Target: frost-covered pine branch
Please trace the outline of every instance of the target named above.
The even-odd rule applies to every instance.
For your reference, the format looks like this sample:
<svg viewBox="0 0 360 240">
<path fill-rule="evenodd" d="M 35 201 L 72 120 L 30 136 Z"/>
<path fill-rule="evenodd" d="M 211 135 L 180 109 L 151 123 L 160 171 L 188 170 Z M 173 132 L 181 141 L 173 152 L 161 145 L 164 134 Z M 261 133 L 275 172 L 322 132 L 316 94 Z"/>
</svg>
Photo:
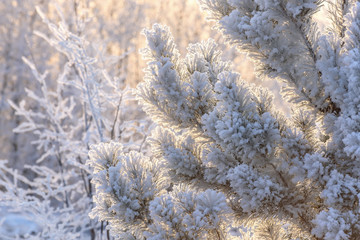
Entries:
<svg viewBox="0 0 360 240">
<path fill-rule="evenodd" d="M 148 62 L 145 79 L 137 88 L 137 97 L 146 112 L 158 126 L 153 132 L 150 141 L 153 155 L 149 157 L 112 148 L 116 143 L 99 144 L 91 149 L 89 164 L 95 168 L 96 197 L 111 193 L 112 198 L 97 198 L 93 216 L 110 220 L 113 233 L 133 239 L 227 239 L 244 236 L 249 229 L 254 239 L 357 239 L 360 234 L 359 198 L 360 194 L 359 161 L 360 144 L 359 115 L 359 99 L 360 5 L 359 1 L 337 1 L 330 6 L 330 19 L 333 23 L 331 28 L 320 31 L 313 17 L 324 1 L 200 0 L 202 7 L 210 13 L 227 40 L 241 51 L 246 51 L 255 63 L 258 76 L 274 78 L 285 83 L 284 95 L 297 108 L 291 118 L 284 117 L 272 103 L 272 95 L 266 90 L 242 81 L 240 75 L 230 70 L 230 64 L 221 60 L 221 54 L 213 40 L 190 45 L 186 56 L 182 58 L 177 50 L 168 28 L 155 24 L 151 30 L 145 30 L 148 46 L 143 53 Z M 138 171 L 147 173 L 130 175 L 122 169 L 116 170 L 117 178 L 111 172 L 115 165 L 107 164 L 110 160 L 117 165 L 127 166 L 130 161 Z M 139 205 L 136 217 L 129 222 L 124 213 L 131 210 L 133 206 L 125 206 L 122 199 L 132 199 Z M 137 183 L 158 189 L 146 192 L 152 195 L 144 201 L 145 193 L 132 186 Z M 116 199 L 111 204 L 105 199 Z M 150 164 L 159 164 L 151 169 Z M 161 176 L 162 181 L 152 176 Z M 126 189 L 135 190 L 135 195 Z M 206 205 L 199 201 L 206 199 Z"/>
</svg>

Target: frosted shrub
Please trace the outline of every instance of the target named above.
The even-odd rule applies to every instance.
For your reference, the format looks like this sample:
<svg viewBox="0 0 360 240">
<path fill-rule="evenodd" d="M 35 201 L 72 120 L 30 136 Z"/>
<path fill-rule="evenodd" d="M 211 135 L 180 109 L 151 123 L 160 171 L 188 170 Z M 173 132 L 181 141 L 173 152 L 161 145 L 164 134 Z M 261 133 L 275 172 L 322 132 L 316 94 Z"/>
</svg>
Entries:
<svg viewBox="0 0 360 240">
<path fill-rule="evenodd" d="M 17 170 L 11 168 L 9 161 L 0 161 L 0 187 L 1 191 L 0 202 L 0 207 L 19 214 L 23 217 L 31 220 L 37 227 L 34 232 L 19 236 L 11 233 L 2 233 L 4 239 L 24 238 L 29 239 L 98 239 L 107 235 L 103 228 L 106 223 L 101 224 L 89 218 L 89 214 L 92 208 L 93 185 L 90 183 L 91 173 L 89 166 L 85 165 L 88 155 L 90 144 L 116 138 L 120 140 L 127 135 L 127 139 L 134 143 L 143 141 L 143 132 L 139 131 L 134 135 L 134 130 L 140 123 L 131 121 L 127 121 L 127 126 L 123 126 L 123 122 L 132 118 L 122 116 L 125 112 L 139 113 L 134 110 L 136 105 L 129 91 L 123 85 L 122 77 L 112 77 L 100 64 L 97 58 L 93 57 L 88 53 L 92 46 L 84 37 L 70 32 L 68 25 L 59 11 L 60 22 L 56 24 L 50 21 L 41 10 L 37 8 L 38 13 L 51 32 L 50 37 L 40 32 L 35 33 L 47 42 L 59 52 L 66 56 L 67 60 L 63 66 L 63 71 L 53 79 L 47 71 L 41 73 L 35 64 L 26 58 L 22 58 L 33 74 L 38 87 L 37 91 L 26 89 L 27 96 L 19 104 L 9 101 L 17 115 L 25 119 L 13 130 L 20 134 L 31 132 L 34 137 L 34 141 L 26 143 L 35 145 L 40 157 L 36 160 L 36 164 L 23 166 L 27 174 L 19 174 Z M 30 101 L 37 105 L 36 109 L 31 109 Z M 130 103 L 126 108 L 122 107 L 124 102 Z M 145 131 L 148 124 L 144 123 L 142 127 Z"/>
<path fill-rule="evenodd" d="M 341 1 L 329 2 L 331 27 L 320 32 L 313 17 L 324 1 L 200 0 L 201 6 L 208 11 L 227 41 L 246 53 L 254 60 L 258 77 L 269 77 L 285 83 L 283 91 L 286 98 L 295 108 L 292 118 L 285 118 L 272 103 L 272 95 L 266 90 L 242 81 L 240 75 L 231 71 L 230 64 L 221 60 L 221 54 L 213 40 L 190 45 L 186 56 L 182 59 L 167 28 L 155 24 L 152 30 L 145 30 L 148 46 L 142 53 L 148 61 L 144 82 L 137 86 L 137 97 L 146 112 L 158 126 L 149 140 L 152 148 L 152 157 L 148 157 L 111 148 L 115 143 L 96 145 L 90 152 L 89 164 L 95 168 L 95 178 L 96 191 L 94 215 L 110 221 L 113 233 L 118 236 L 126 236 L 130 239 L 227 239 L 245 236 L 256 239 L 358 239 L 360 235 L 359 197 L 360 193 L 359 171 L 360 141 L 359 116 L 360 42 L 360 3 L 355 1 Z M 128 166 L 131 161 L 142 174 L 130 174 L 121 168 Z M 116 178 L 112 177 L 114 166 L 107 164 L 108 155 L 121 167 L 116 168 Z M 136 200 L 136 209 L 130 204 L 125 211 L 123 199 Z M 118 186 L 111 192 L 118 198 L 100 198 L 113 189 L 105 186 Z M 149 192 L 136 191 L 138 181 Z M 129 215 L 123 213 L 135 211 L 131 219 L 133 225 L 129 227 Z M 103 151 L 110 152 L 105 155 L 94 154 Z"/>
</svg>

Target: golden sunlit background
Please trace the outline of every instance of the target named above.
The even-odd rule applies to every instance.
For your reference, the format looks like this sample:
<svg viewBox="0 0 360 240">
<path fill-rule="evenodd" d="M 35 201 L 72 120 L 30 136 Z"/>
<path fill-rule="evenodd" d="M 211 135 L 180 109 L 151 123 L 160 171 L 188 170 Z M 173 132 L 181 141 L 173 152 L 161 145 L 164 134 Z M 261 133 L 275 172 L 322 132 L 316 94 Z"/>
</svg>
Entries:
<svg viewBox="0 0 360 240">
<path fill-rule="evenodd" d="M 9 98 L 17 105 L 24 97 L 26 88 L 32 89 L 36 87 L 29 67 L 22 61 L 23 56 L 33 61 L 39 72 L 49 71 L 47 79 L 51 85 L 55 78 L 61 71 L 66 60 L 65 56 L 59 53 L 39 36 L 39 32 L 48 36 L 50 35 L 48 27 L 43 22 L 36 11 L 35 6 L 39 7 L 54 24 L 64 20 L 69 31 L 86 40 L 88 54 L 97 59 L 98 64 L 114 76 L 121 78 L 124 85 L 134 87 L 142 80 L 145 63 L 138 51 L 145 46 L 145 38 L 141 33 L 142 29 L 149 28 L 155 23 L 159 23 L 169 26 L 180 51 L 183 56 L 186 52 L 186 48 L 189 43 L 195 43 L 213 37 L 219 44 L 224 53 L 224 59 L 233 62 L 233 69 L 241 73 L 242 78 L 248 81 L 268 87 L 275 92 L 276 103 L 287 113 L 290 109 L 284 105 L 278 92 L 280 88 L 279 84 L 272 81 L 261 82 L 254 76 L 252 63 L 247 60 L 246 56 L 225 45 L 221 35 L 213 27 L 214 23 L 207 21 L 205 13 L 201 12 L 196 0 L 53 0 L 1 0 L 0 5 L 0 11 L 2 15 L 0 19 L 0 65 L 0 117 L 0 125 L 2 129 L 0 139 L 3 146 L 0 152 L 0 159 L 14 159 L 25 158 L 19 156 L 22 144 L 17 134 L 12 134 L 12 129 L 21 123 L 21 119 L 14 115 L 14 111 L 8 103 Z M 320 28 L 324 28 L 328 23 L 325 17 L 326 5 L 316 16 L 320 24 Z"/>
</svg>

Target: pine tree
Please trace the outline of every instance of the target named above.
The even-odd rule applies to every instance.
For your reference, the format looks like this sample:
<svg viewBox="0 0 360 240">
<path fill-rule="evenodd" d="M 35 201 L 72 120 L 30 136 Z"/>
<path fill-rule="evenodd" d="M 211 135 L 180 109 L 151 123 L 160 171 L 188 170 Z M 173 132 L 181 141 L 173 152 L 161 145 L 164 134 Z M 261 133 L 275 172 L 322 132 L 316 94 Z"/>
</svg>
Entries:
<svg viewBox="0 0 360 240">
<path fill-rule="evenodd" d="M 359 197 L 360 193 L 360 127 L 359 120 L 360 38 L 360 1 L 343 1 L 327 2 L 332 26 L 320 31 L 313 16 L 322 7 L 324 0 L 200 0 L 201 7 L 208 12 L 227 41 L 254 60 L 258 76 L 262 78 L 268 77 L 284 82 L 283 92 L 288 102 L 292 103 L 295 109 L 291 118 L 284 117 L 272 103 L 272 96 L 267 90 L 242 81 L 239 74 L 231 71 L 230 63 L 221 60 L 221 54 L 213 40 L 189 45 L 187 56 L 181 58 L 168 28 L 155 24 L 152 30 L 145 30 L 148 46 L 142 53 L 148 61 L 144 82 L 137 87 L 137 96 L 145 111 L 158 126 L 153 132 L 150 142 L 153 154 L 149 157 L 137 152 L 124 152 L 120 143 L 102 143 L 91 148 L 89 164 L 94 168 L 93 182 L 96 188 L 95 205 L 91 215 L 105 221 L 109 221 L 112 234 L 123 239 L 225 239 L 246 237 L 256 239 L 358 239 L 360 235 Z"/>
</svg>

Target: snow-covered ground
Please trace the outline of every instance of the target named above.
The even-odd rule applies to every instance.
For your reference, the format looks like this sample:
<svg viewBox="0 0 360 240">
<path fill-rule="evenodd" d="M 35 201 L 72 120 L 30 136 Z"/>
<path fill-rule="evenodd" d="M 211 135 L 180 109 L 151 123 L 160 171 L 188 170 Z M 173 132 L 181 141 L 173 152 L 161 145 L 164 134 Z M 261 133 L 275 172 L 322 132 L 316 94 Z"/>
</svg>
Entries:
<svg viewBox="0 0 360 240">
<path fill-rule="evenodd" d="M 27 236 L 31 235 L 40 231 L 40 227 L 34 220 L 30 219 L 27 218 L 21 215 L 21 213 L 12 213 L 3 208 L 2 210 L 1 208 L 0 219 L 0 233 L 1 239 L 21 239 Z"/>
</svg>

